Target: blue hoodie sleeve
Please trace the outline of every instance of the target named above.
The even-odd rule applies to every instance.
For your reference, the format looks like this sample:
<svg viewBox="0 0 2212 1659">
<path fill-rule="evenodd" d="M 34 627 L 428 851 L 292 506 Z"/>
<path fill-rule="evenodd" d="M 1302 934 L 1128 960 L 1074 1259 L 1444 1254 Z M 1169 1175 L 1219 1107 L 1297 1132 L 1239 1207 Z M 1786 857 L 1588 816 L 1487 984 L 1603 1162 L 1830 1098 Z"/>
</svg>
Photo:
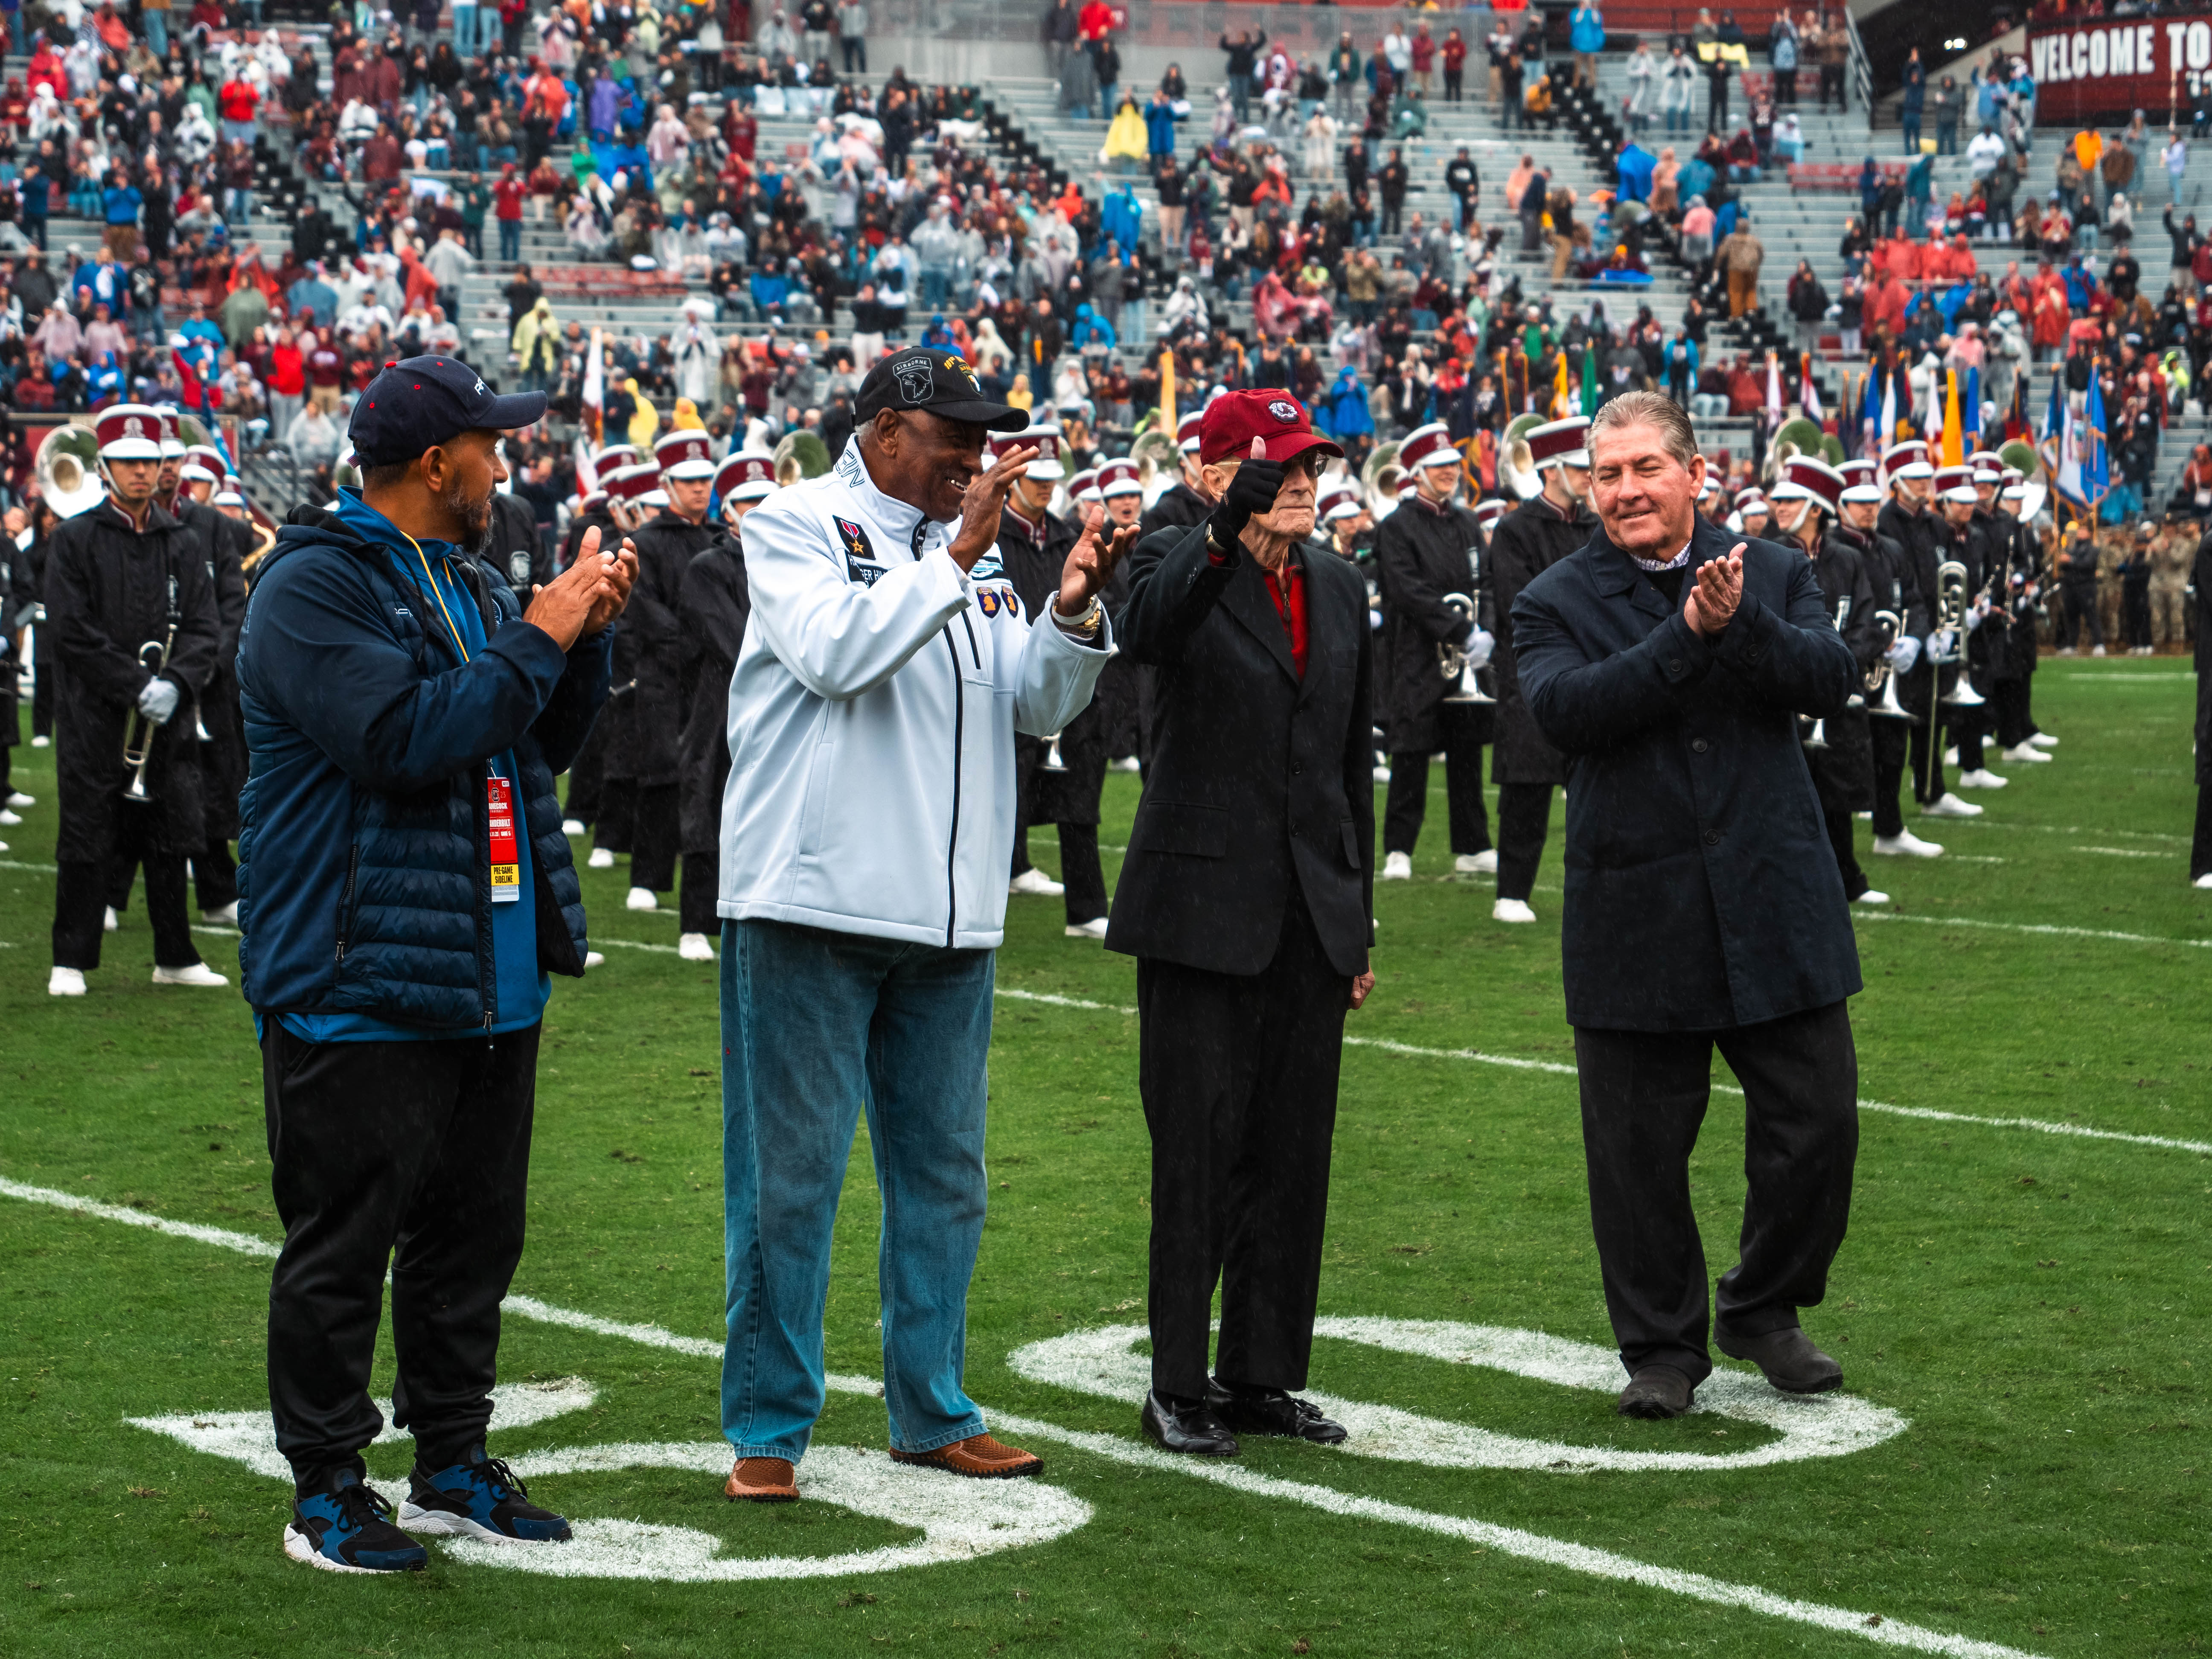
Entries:
<svg viewBox="0 0 2212 1659">
<path fill-rule="evenodd" d="M 304 549 L 276 561 L 254 589 L 241 638 L 239 669 L 242 684 L 307 737 L 360 787 L 401 794 L 439 783 L 513 747 L 550 703 L 567 671 L 568 658 L 544 631 L 519 618 L 502 624 L 471 663 L 427 676 L 403 633 L 408 621 L 388 612 L 374 586 L 363 580 L 352 556 L 336 549 Z"/>
</svg>

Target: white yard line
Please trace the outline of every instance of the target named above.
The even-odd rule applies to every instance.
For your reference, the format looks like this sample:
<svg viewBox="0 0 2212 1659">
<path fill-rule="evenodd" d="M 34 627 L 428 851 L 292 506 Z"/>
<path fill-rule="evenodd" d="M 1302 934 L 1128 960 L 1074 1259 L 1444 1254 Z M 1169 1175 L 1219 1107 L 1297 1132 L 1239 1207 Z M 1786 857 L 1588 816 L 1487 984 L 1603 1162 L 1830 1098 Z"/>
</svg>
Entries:
<svg viewBox="0 0 2212 1659">
<path fill-rule="evenodd" d="M 2133 849 L 2088 845 L 2076 845 L 2071 848 L 2074 853 L 2137 859 L 2168 859 L 2179 855 L 2141 849 Z"/>
<path fill-rule="evenodd" d="M 2059 1136 L 2110 1141 L 2212 1155 L 2212 1142 L 2104 1130 L 2071 1123 L 2023 1118 L 1996 1118 L 1906 1106 L 1862 1098 L 1856 1103 L 1861 1110 L 1920 1120 L 2035 1132 Z M 1572 1065 L 1461 1048 L 1451 1049 L 1409 1044 L 1386 1039 L 1347 1035 L 1342 1039 L 1346 1047 L 1371 1048 L 1401 1056 L 1467 1062 L 1571 1077 L 1579 1075 Z M 1137 1009 L 1077 998 L 999 987 L 994 994 L 1000 998 L 1085 1010 L 1135 1016 Z M 1740 1087 L 1715 1082 L 1713 1091 L 1741 1097 Z"/>
<path fill-rule="evenodd" d="M 1905 914 L 1853 907 L 1852 918 L 1857 922 L 1886 921 L 2057 937 L 2098 939 L 2130 944 L 2212 949 L 2212 939 L 2190 939 L 2044 924 L 2008 923 L 1960 917 Z"/>
<path fill-rule="evenodd" d="M 1481 1550 L 1850 1635 L 1879 1644 L 1963 1659 L 2036 1659 L 2023 1650 L 1864 1613 L 1787 1597 L 1765 1589 L 1646 1563 L 1616 1553 L 1498 1524 L 1354 1495 L 1316 1484 L 1283 1480 L 1243 1468 L 1166 1454 L 1124 1437 L 1066 1428 L 1047 1421 L 992 1412 L 993 1428 L 1004 1433 L 1054 1441 L 1123 1465 L 1206 1480 L 1248 1496 L 1296 1503 L 1326 1513 L 1377 1522 L 1461 1540 Z M 276 1256 L 276 1245 L 250 1235 L 173 1220 L 0 1178 L 0 1194 L 193 1240 L 263 1259 Z M 641 1324 L 628 1324 L 510 1295 L 502 1306 L 526 1317 L 698 1358 L 719 1358 L 722 1345 Z M 839 1392 L 880 1395 L 880 1384 L 871 1378 L 832 1375 L 824 1382 Z"/>
</svg>

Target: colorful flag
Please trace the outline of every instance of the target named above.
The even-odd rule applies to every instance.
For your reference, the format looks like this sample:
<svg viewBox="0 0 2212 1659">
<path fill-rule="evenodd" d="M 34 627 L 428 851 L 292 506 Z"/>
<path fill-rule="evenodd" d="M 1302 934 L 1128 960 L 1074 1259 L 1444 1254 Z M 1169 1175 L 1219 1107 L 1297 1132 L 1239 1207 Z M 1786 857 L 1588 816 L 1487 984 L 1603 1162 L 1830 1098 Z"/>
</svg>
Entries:
<svg viewBox="0 0 2212 1659">
<path fill-rule="evenodd" d="M 1983 421 L 1978 370 L 1978 367 L 1969 366 L 1966 371 L 1962 409 L 1964 429 L 1969 450 L 1981 447 Z"/>
<path fill-rule="evenodd" d="M 1583 354 L 1583 362 L 1580 413 L 1585 417 L 1594 416 L 1598 406 L 1599 394 L 1595 365 L 1595 352 L 1594 347 L 1586 346 Z"/>
<path fill-rule="evenodd" d="M 1778 426 L 1784 414 L 1778 372 L 1778 355 L 1771 349 L 1767 354 L 1767 366 L 1766 410 L 1773 418 L 1773 424 Z"/>
<path fill-rule="evenodd" d="M 2099 380 L 2093 375 L 2087 390 L 2084 413 L 2077 419 L 2066 410 L 2059 439 L 2056 481 L 2058 491 L 2083 510 L 2093 511 L 2109 489 L 2109 456 L 2106 441 L 2104 407 Z"/>
<path fill-rule="evenodd" d="M 576 481 L 576 495 L 579 500 L 596 491 L 599 487 L 595 469 L 591 461 L 589 447 L 580 433 L 574 441 L 574 468 Z"/>
<path fill-rule="evenodd" d="M 1825 421 L 1825 413 L 1812 368 L 1809 352 L 1801 352 L 1801 404 L 1807 416 L 1817 423 Z"/>
<path fill-rule="evenodd" d="M 1170 438 L 1176 436 L 1180 417 L 1177 407 L 1174 354 L 1171 349 L 1163 349 L 1160 363 L 1160 419 L 1163 428 Z"/>
<path fill-rule="evenodd" d="M 2003 435 L 2007 441 L 2029 439 L 2033 434 L 2027 408 L 2027 386 L 2028 376 L 2024 373 L 2015 372 L 2013 399 L 2003 424 Z"/>
<path fill-rule="evenodd" d="M 585 426 L 591 445 L 595 448 L 602 446 L 605 400 L 602 337 L 600 331 L 595 328 L 592 331 L 585 378 L 581 396 Z"/>
<path fill-rule="evenodd" d="M 1943 371 L 1942 378 L 1945 389 L 1940 429 L 1940 465 L 1956 467 L 1963 464 L 1966 453 L 1960 401 L 1959 377 L 1955 371 Z"/>
<path fill-rule="evenodd" d="M 1885 450 L 1899 439 L 1899 410 L 1897 375 L 1893 366 L 1881 375 L 1883 394 L 1881 416 L 1881 449 Z"/>
</svg>

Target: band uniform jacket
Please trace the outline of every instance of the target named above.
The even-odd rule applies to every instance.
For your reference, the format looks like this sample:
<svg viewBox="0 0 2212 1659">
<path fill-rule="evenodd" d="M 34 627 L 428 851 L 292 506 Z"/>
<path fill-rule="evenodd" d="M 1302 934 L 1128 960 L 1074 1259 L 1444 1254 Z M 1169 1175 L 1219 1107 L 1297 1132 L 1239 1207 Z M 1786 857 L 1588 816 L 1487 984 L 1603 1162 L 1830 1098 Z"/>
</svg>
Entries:
<svg viewBox="0 0 2212 1659">
<path fill-rule="evenodd" d="M 1568 1020 L 1577 1026 L 1658 1031 L 1711 1030 L 1751 1024 L 1835 1003 L 1862 988 L 1847 902 L 1799 738 L 1798 714 L 1835 717 L 1857 685 L 1858 665 L 1831 623 L 1813 567 L 1801 552 L 1759 539 L 1745 541 L 1742 604 L 1717 641 L 1693 630 L 1657 586 L 1601 532 L 1582 550 L 1536 578 L 1513 605 L 1516 664 L 1533 716 L 1570 759 L 1562 958 Z M 1700 519 L 1692 532 L 1691 568 L 1726 554 L 1741 538 Z"/>
<path fill-rule="evenodd" d="M 1905 630 L 1922 641 L 1923 647 L 1911 672 L 1899 677 L 1899 702 L 1923 726 L 1929 716 L 1930 684 L 1937 678 L 1930 643 L 1936 630 L 1937 577 L 1939 563 L 1948 556 L 1948 532 L 1931 508 L 1911 512 L 1895 501 L 1884 505 L 1877 519 L 1878 532 L 1887 537 L 1901 551 L 1904 562 L 1904 586 L 1917 601 Z M 1948 690 L 1955 681 L 1955 667 L 1941 670 L 1942 684 Z"/>
<path fill-rule="evenodd" d="M 2043 593 L 2042 544 L 2033 524 L 2007 514 L 1996 519 L 2008 560 L 2007 608 L 2009 613 L 2005 659 L 1996 677 L 2000 679 L 2024 679 L 2034 672 L 2039 658 L 2035 611 Z M 2027 584 L 2038 584 L 2038 596 L 2031 598 L 2027 592 Z"/>
<path fill-rule="evenodd" d="M 1870 718 L 1864 706 L 1863 674 L 1878 658 L 1879 635 L 1873 620 L 1878 605 L 1868 568 L 1871 557 L 1865 539 L 1850 526 L 1830 523 L 1814 564 L 1825 609 L 1851 653 L 1861 678 L 1853 685 L 1856 703 L 1826 718 L 1820 727 L 1826 748 L 1806 750 L 1806 758 L 1824 812 L 1856 811 L 1872 808 L 1875 791 Z"/>
<path fill-rule="evenodd" d="M 1144 538 L 1127 560 L 1131 593 L 1117 623 L 1122 649 L 1158 672 L 1155 744 L 1111 909 L 1107 948 L 1227 975 L 1258 975 L 1273 960 L 1294 880 L 1334 969 L 1350 977 L 1365 969 L 1371 933 L 1374 825 L 1370 692 L 1373 661 L 1364 581 L 1349 562 L 1291 551 L 1304 567 L 1309 648 L 1304 679 L 1296 673 L 1288 633 L 1257 563 L 1240 545 L 1223 564 L 1212 563 L 1203 524 Z"/>
<path fill-rule="evenodd" d="M 732 673 L 751 606 L 740 540 L 720 526 L 720 533 L 692 558 L 684 574 L 678 608 L 681 652 L 681 702 L 686 712 L 680 738 L 679 803 L 681 850 L 688 854 L 718 852 L 721 807 L 732 761 L 724 722 Z"/>
<path fill-rule="evenodd" d="M 1571 518 L 1540 493 L 1508 513 L 1492 527 L 1487 573 L 1498 624 L 1494 631 L 1495 697 L 1492 780 L 1497 783 L 1558 784 L 1567 779 L 1566 761 L 1531 714 L 1520 682 L 1513 611 L 1518 596 L 1541 572 L 1567 558 L 1599 532 L 1598 519 L 1579 502 Z"/>
<path fill-rule="evenodd" d="M 217 606 L 221 634 L 214 670 L 198 700 L 198 720 L 208 735 L 200 751 L 206 842 L 234 839 L 240 830 L 238 803 L 247 774 L 247 756 L 235 670 L 240 634 L 246 602 L 243 560 L 252 550 L 256 540 L 246 525 L 206 504 L 187 501 L 174 515 L 191 532 L 205 565 Z"/>
<path fill-rule="evenodd" d="M 2200 788 L 2212 787 L 2212 533 L 2199 542 L 2193 564 L 2191 580 L 2191 602 L 2195 623 L 2194 661 L 2197 680 L 2195 737 L 2195 779 Z"/>
<path fill-rule="evenodd" d="M 147 529 L 139 532 L 111 498 L 56 527 L 49 549 L 44 591 L 57 684 L 54 712 L 60 803 L 57 860 L 64 862 L 103 860 L 115 853 L 118 813 L 149 811 L 160 850 L 188 854 L 204 845 L 206 820 L 195 706 L 215 671 L 223 631 L 214 586 L 195 534 L 157 505 L 149 507 Z M 121 799 L 133 775 L 121 758 L 137 698 L 153 675 L 139 659 L 142 644 L 163 641 L 173 613 L 169 585 L 174 580 L 176 632 L 162 675 L 181 688 L 180 703 L 167 724 L 155 732 L 148 767 L 149 805 L 133 806 Z"/>
<path fill-rule="evenodd" d="M 683 580 L 693 559 L 726 532 L 720 526 L 692 523 L 669 508 L 632 533 L 638 556 L 638 574 L 614 644 L 615 684 L 634 682 L 635 690 L 620 700 L 629 704 L 628 770 L 619 769 L 614 750 L 607 751 L 607 774 L 612 777 L 634 776 L 641 787 L 664 787 L 679 782 L 679 746 L 687 708 L 681 690 L 682 642 L 678 618 Z"/>
<path fill-rule="evenodd" d="M 2008 665 L 2007 574 L 2008 568 L 2008 537 L 1995 517 L 1978 508 L 1966 526 L 1952 529 L 1953 557 L 1967 566 L 1966 603 L 1969 612 L 1986 587 L 1991 602 L 1989 614 L 1972 629 L 1961 627 L 1971 681 L 1976 691 L 1987 696 Z"/>
<path fill-rule="evenodd" d="M 1439 709 L 1453 683 L 1445 678 L 1439 659 L 1440 645 L 1462 645 L 1473 629 L 1470 617 L 1446 608 L 1444 596 L 1454 593 L 1474 599 L 1479 585 L 1475 566 L 1481 556 L 1481 537 L 1474 514 L 1447 502 L 1437 507 L 1417 496 L 1402 502 L 1376 528 L 1374 556 L 1382 605 L 1377 701 L 1385 750 L 1391 754 L 1430 754 L 1444 746 Z M 1488 705 L 1470 707 L 1487 714 Z"/>
<path fill-rule="evenodd" d="M 1099 805 L 1108 758 L 1106 720 L 1096 694 L 1059 735 L 1062 772 L 1044 770 L 1051 744 L 1046 739 L 1017 732 L 1015 741 L 1019 823 L 1024 825 L 1041 823 L 1096 824 L 1099 820 Z M 1048 512 L 1033 525 L 1009 504 L 1002 512 L 997 549 L 1000 567 L 1012 585 L 1031 625 L 1037 625 L 1056 599 L 1066 561 L 1081 535 L 1076 526 Z M 1110 611 L 1115 607 L 1119 572 L 1101 597 Z"/>
</svg>

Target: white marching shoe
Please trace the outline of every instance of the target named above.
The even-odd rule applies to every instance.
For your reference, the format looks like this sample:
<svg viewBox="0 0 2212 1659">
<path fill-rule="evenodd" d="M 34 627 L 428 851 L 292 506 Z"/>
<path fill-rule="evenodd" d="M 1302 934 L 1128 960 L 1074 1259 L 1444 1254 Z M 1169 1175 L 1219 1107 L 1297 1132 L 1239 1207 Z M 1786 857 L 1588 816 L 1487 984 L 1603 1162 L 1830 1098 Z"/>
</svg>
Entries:
<svg viewBox="0 0 2212 1659">
<path fill-rule="evenodd" d="M 1922 807 L 1923 816 L 1946 817 L 1970 817 L 1982 816 L 1984 810 L 1981 805 L 1966 802 L 1953 793 L 1947 792 L 1934 802 Z"/>
<path fill-rule="evenodd" d="M 1892 902 L 1889 895 L 1878 890 L 1870 889 L 1858 896 L 1855 902 L 1871 906 L 1886 905 Z"/>
<path fill-rule="evenodd" d="M 2209 890 L 2212 890 L 2212 872 L 2208 872 L 2195 878 L 2191 884 L 2194 889 Z M 56 969 L 57 974 L 66 970 Z"/>
<path fill-rule="evenodd" d="M 603 965 L 605 960 L 603 953 L 594 951 L 587 951 L 583 965 L 587 969 Z"/>
<path fill-rule="evenodd" d="M 236 927 L 239 918 L 237 902 L 234 901 L 218 908 L 202 912 L 204 922 L 210 925 Z"/>
<path fill-rule="evenodd" d="M 1106 917 L 1098 917 L 1080 924 L 1067 925 L 1064 928 L 1065 937 L 1086 939 L 1102 942 L 1106 935 L 1109 923 Z"/>
<path fill-rule="evenodd" d="M 2020 744 L 2000 751 L 2000 757 L 2014 763 L 2049 763 L 2055 758 L 2034 745 L 2032 741 L 2024 741 Z"/>
<path fill-rule="evenodd" d="M 87 988 L 83 972 L 77 969 L 56 966 L 51 969 L 47 993 L 52 996 L 65 996 L 80 997 L 86 994 Z"/>
<path fill-rule="evenodd" d="M 1457 855 L 1455 860 L 1455 872 L 1463 874 L 1496 874 L 1498 870 L 1498 860 L 1496 849 L 1492 848 L 1474 854 Z"/>
<path fill-rule="evenodd" d="M 593 869 L 609 869 L 614 866 L 617 856 L 611 850 L 601 848 L 594 848 L 587 860 L 587 867 Z"/>
<path fill-rule="evenodd" d="M 1492 912 L 1493 920 L 1503 923 L 1516 924 L 1534 923 L 1537 919 L 1536 915 L 1528 904 L 1523 901 L 1501 897 L 1494 902 Z"/>
<path fill-rule="evenodd" d="M 203 963 L 196 963 L 188 966 L 164 967 L 157 964 L 152 970 L 151 982 L 155 985 L 216 988 L 228 985 L 227 977 L 212 970 Z"/>
<path fill-rule="evenodd" d="M 1389 852 L 1386 855 L 1381 878 L 1386 880 L 1409 880 L 1413 873 L 1410 854 L 1403 852 Z"/>
<path fill-rule="evenodd" d="M 1961 787 L 1983 789 L 2001 788 L 2008 786 L 2008 780 L 1990 771 L 1985 767 L 1962 773 L 1958 781 Z"/>
<path fill-rule="evenodd" d="M 1141 774 L 1142 768 L 1139 759 L 1134 756 L 1127 756 L 1112 761 L 1108 769 L 1109 772 L 1133 775 Z"/>
<path fill-rule="evenodd" d="M 634 886 L 629 890 L 626 901 L 626 909 L 635 912 L 651 912 L 658 908 L 657 896 L 653 889 Z"/>
<path fill-rule="evenodd" d="M 1958 746 L 1954 744 L 1946 749 L 1943 757 L 1944 764 L 1956 767 L 1960 763 L 1960 751 Z"/>
<path fill-rule="evenodd" d="M 1925 858 L 1939 857 L 1944 850 L 1942 845 L 1917 837 L 1907 830 L 1902 830 L 1894 836 L 1875 836 L 1871 850 L 1875 854 L 1888 856 L 1907 855 Z"/>
<path fill-rule="evenodd" d="M 1373 769 L 1373 781 L 1377 784 L 1386 785 L 1390 782 L 1392 775 L 1390 768 L 1386 765 L 1377 765 Z"/>
<path fill-rule="evenodd" d="M 19 811 L 27 810 L 35 805 L 35 798 L 17 790 L 9 795 L 5 803 L 9 808 Z"/>
<path fill-rule="evenodd" d="M 2030 734 L 2027 742 L 2039 748 L 2050 748 L 2058 745 L 2060 739 L 2057 735 L 2041 732 L 2037 732 Z"/>
<path fill-rule="evenodd" d="M 46 736 L 34 736 L 32 739 L 31 746 L 34 748 L 45 748 L 50 745 L 51 738 Z"/>
<path fill-rule="evenodd" d="M 2102 658 L 2107 654 L 2106 647 L 2101 644 L 2098 644 L 2093 647 L 2091 654 L 2094 657 Z"/>
<path fill-rule="evenodd" d="M 563 819 L 562 830 L 565 836 L 574 837 L 580 837 L 587 833 L 587 828 L 581 820 L 573 817 L 568 817 Z"/>
<path fill-rule="evenodd" d="M 112 933 L 118 931 L 119 925 L 118 918 L 115 908 L 112 906 L 105 908 L 103 921 L 103 932 Z"/>
<path fill-rule="evenodd" d="M 10 827 L 20 824 L 23 821 L 20 814 L 11 810 L 0 807 L 0 827 Z"/>
<path fill-rule="evenodd" d="M 1048 896 L 1058 896 L 1064 893 L 1064 884 L 1053 879 L 1040 869 L 1034 866 L 1009 880 L 1009 894 Z"/>
<path fill-rule="evenodd" d="M 706 934 L 696 933 L 686 933 L 680 935 L 678 953 L 683 960 L 696 962 L 710 962 L 714 960 L 714 952 Z"/>
</svg>

